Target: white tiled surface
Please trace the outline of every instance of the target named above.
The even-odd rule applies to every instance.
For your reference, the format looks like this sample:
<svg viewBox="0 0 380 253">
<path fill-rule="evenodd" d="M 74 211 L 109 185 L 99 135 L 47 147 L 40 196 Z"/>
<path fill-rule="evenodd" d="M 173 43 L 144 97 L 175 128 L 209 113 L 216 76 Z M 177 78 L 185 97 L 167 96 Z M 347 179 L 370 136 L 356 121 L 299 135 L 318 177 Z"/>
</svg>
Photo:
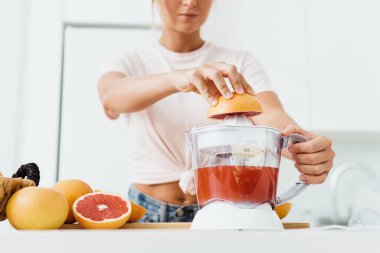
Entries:
<svg viewBox="0 0 380 253">
<path fill-rule="evenodd" d="M 118 252 L 192 252 L 251 252 L 305 252 L 309 253 L 318 252 L 368 252 L 377 244 L 380 237 L 380 233 L 372 232 L 317 231 L 311 230 L 290 230 L 282 232 L 248 231 L 193 231 L 180 229 L 176 230 L 131 230 L 95 231 L 82 230 L 50 231 L 19 231 L 12 233 L 0 231 L 1 252 L 53 252 L 57 253 L 64 252 L 105 252 L 109 253 Z"/>
<path fill-rule="evenodd" d="M 9 224 L 8 220 L 7 220 L 0 222 L 0 233 L 2 233 L 14 230 L 10 223 Z"/>
</svg>

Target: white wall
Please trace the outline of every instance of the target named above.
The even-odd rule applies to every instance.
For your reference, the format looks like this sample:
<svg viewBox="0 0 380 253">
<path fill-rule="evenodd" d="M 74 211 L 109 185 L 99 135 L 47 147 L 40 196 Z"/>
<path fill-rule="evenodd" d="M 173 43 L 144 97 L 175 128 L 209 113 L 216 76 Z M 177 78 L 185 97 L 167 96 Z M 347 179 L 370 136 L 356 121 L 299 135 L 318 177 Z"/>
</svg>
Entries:
<svg viewBox="0 0 380 253">
<path fill-rule="evenodd" d="M 59 164 L 59 179 L 76 178 L 82 178 L 95 188 L 122 193 L 126 193 L 132 180 L 131 174 L 128 167 L 128 142 L 127 133 L 128 129 L 124 117 L 113 121 L 107 118 L 102 108 L 96 86 L 105 59 L 112 58 L 112 55 L 117 55 L 140 46 L 141 41 L 150 41 L 153 33 L 148 29 L 138 29 L 84 28 L 71 26 L 66 28 L 65 35 L 65 44 L 63 85 L 60 157 Z"/>
<path fill-rule="evenodd" d="M 22 0 L 15 0 L 13 1 L 0 1 L 0 170 L 5 175 L 11 175 L 18 167 L 16 156 L 18 148 L 15 142 L 18 137 L 18 130 L 21 123 L 21 118 L 19 114 L 21 108 L 20 105 L 21 99 L 19 95 L 21 91 L 24 79 L 23 74 L 25 67 L 24 61 L 25 57 L 26 35 L 25 37 L 26 25 L 26 1 Z"/>
<path fill-rule="evenodd" d="M 22 164 L 35 161 L 40 167 L 42 177 L 41 184 L 46 185 L 52 184 L 55 180 L 56 156 L 57 142 L 60 74 L 61 64 L 60 57 L 61 53 L 62 1 L 39 0 L 27 1 L 17 0 L 13 1 L 1 1 L 0 12 L 1 43 L 0 50 L 0 104 L 1 119 L 0 130 L 0 168 L 6 175 L 10 175 Z"/>
<path fill-rule="evenodd" d="M 380 9 L 380 2 L 376 0 L 348 0 L 344 1 L 330 0 L 309 0 L 308 17 L 310 25 L 310 36 L 309 40 L 310 50 L 310 82 L 312 89 L 312 103 L 313 127 L 326 130 L 339 131 L 343 129 L 347 131 L 358 131 L 363 130 L 375 132 L 380 131 L 380 118 L 373 115 L 375 108 L 380 108 L 380 101 L 378 97 L 380 90 L 380 78 L 379 74 L 380 58 L 380 32 L 378 32 L 380 25 L 380 17 L 378 13 Z"/>
</svg>

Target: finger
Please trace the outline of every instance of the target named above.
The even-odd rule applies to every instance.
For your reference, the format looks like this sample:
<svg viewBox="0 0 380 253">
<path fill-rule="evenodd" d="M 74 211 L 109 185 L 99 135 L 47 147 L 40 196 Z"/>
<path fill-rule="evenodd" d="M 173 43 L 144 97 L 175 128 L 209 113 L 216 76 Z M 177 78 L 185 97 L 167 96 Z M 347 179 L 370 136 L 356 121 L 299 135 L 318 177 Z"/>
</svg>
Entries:
<svg viewBox="0 0 380 253">
<path fill-rule="evenodd" d="M 303 153 L 295 154 L 293 155 L 293 159 L 298 163 L 303 164 L 316 165 L 333 159 L 333 154 L 329 152 L 321 151 L 322 152 L 308 153 Z"/>
<path fill-rule="evenodd" d="M 294 154 L 301 153 L 314 153 L 325 150 L 326 149 L 331 147 L 331 140 L 323 136 L 318 136 L 311 140 L 303 143 L 297 143 L 293 145 L 288 148 L 289 151 Z"/>
<path fill-rule="evenodd" d="M 303 164 L 297 163 L 294 165 L 297 169 L 300 172 L 304 174 L 313 175 L 319 175 L 325 172 L 329 172 L 331 170 L 332 166 L 332 162 L 331 161 L 327 161 L 322 163 L 314 165 L 307 164 Z"/>
<path fill-rule="evenodd" d="M 201 69 L 204 80 L 205 79 L 207 79 L 212 80 L 214 84 L 222 95 L 224 97 L 227 99 L 229 99 L 233 96 L 226 83 L 223 76 L 221 71 L 217 69 L 209 67 L 205 67 Z"/>
<path fill-rule="evenodd" d="M 106 113 L 107 117 L 113 120 L 118 119 L 120 115 L 120 113 L 116 112 L 106 109 L 104 109 L 105 113 Z"/>
<path fill-rule="evenodd" d="M 218 62 L 211 65 L 222 71 L 223 76 L 228 78 L 235 92 L 239 94 L 243 94 L 244 92 L 243 84 L 242 83 L 236 66 L 234 65 Z"/>
<path fill-rule="evenodd" d="M 218 100 L 220 96 L 222 96 L 220 92 L 213 81 L 208 79 L 209 80 L 205 80 L 206 82 L 206 83 L 208 90 L 209 94 L 214 97 L 214 98 Z"/>
<path fill-rule="evenodd" d="M 299 127 L 300 126 L 293 125 L 289 125 L 283 130 L 282 131 L 282 135 L 287 136 L 291 134 L 299 134 L 303 135 L 308 138 L 311 139 L 316 136 L 314 136 L 314 135 Z"/>
<path fill-rule="evenodd" d="M 200 76 L 197 75 L 193 77 L 191 83 L 198 91 L 206 100 L 209 104 L 213 106 L 217 104 L 218 102 L 215 98 L 215 97 L 210 94 L 208 90 L 208 86 L 206 85 L 206 81 Z"/>
<path fill-rule="evenodd" d="M 194 92 L 198 94 L 200 94 L 200 91 L 199 93 L 198 89 L 195 88 L 195 89 L 191 91 Z"/>
<path fill-rule="evenodd" d="M 252 87 L 245 79 L 240 73 L 239 76 L 239 77 L 243 86 L 244 91 L 250 94 L 255 96 L 256 94 L 253 88 Z"/>
<path fill-rule="evenodd" d="M 312 175 L 302 174 L 300 177 L 300 178 L 304 183 L 311 184 L 319 184 L 323 183 L 326 179 L 328 175 L 328 173 L 326 172 L 319 175 Z"/>
</svg>

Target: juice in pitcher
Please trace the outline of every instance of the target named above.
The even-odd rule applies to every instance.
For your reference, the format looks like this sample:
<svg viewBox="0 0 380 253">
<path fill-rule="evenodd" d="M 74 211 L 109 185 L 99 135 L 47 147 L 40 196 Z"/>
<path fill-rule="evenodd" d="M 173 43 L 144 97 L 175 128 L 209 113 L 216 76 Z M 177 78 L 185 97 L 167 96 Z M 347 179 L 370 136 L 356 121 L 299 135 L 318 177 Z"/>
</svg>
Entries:
<svg viewBox="0 0 380 253">
<path fill-rule="evenodd" d="M 196 169 L 197 195 L 198 203 L 201 208 L 207 204 L 214 201 L 219 200 L 230 202 L 242 207 L 251 208 L 267 202 L 274 206 L 276 196 L 278 173 L 278 168 L 262 166 L 227 166 L 220 166 L 200 168 Z"/>
</svg>

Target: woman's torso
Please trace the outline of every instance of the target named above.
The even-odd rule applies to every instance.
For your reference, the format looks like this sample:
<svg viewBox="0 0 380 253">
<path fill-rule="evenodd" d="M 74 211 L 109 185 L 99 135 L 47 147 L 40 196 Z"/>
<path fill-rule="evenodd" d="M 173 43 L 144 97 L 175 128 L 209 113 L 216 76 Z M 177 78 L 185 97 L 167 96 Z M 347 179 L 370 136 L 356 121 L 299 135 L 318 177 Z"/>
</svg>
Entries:
<svg viewBox="0 0 380 253">
<path fill-rule="evenodd" d="M 190 204 L 196 202 L 194 188 L 189 186 L 191 181 L 188 173 L 191 168 L 191 155 L 186 143 L 185 132 L 192 128 L 219 123 L 216 121 L 207 119 L 206 115 L 209 105 L 201 96 L 195 93 L 176 93 L 157 102 L 144 110 L 126 115 L 128 127 L 129 159 L 128 169 L 132 172 L 134 184 L 138 190 L 159 200 L 175 204 Z M 247 62 L 247 55 L 241 52 L 221 48 L 207 42 L 198 50 L 188 53 L 177 53 L 169 51 L 157 43 L 144 48 L 127 54 L 114 65 L 109 67 L 108 71 L 119 71 L 128 76 L 142 76 L 163 73 L 178 69 L 194 68 L 206 63 L 220 61 L 236 65 L 239 70 L 244 69 Z M 255 74 L 258 82 L 262 82 L 262 89 L 270 87 L 268 81 L 259 64 L 255 62 L 258 72 L 254 69 L 250 70 L 251 75 Z"/>
</svg>

